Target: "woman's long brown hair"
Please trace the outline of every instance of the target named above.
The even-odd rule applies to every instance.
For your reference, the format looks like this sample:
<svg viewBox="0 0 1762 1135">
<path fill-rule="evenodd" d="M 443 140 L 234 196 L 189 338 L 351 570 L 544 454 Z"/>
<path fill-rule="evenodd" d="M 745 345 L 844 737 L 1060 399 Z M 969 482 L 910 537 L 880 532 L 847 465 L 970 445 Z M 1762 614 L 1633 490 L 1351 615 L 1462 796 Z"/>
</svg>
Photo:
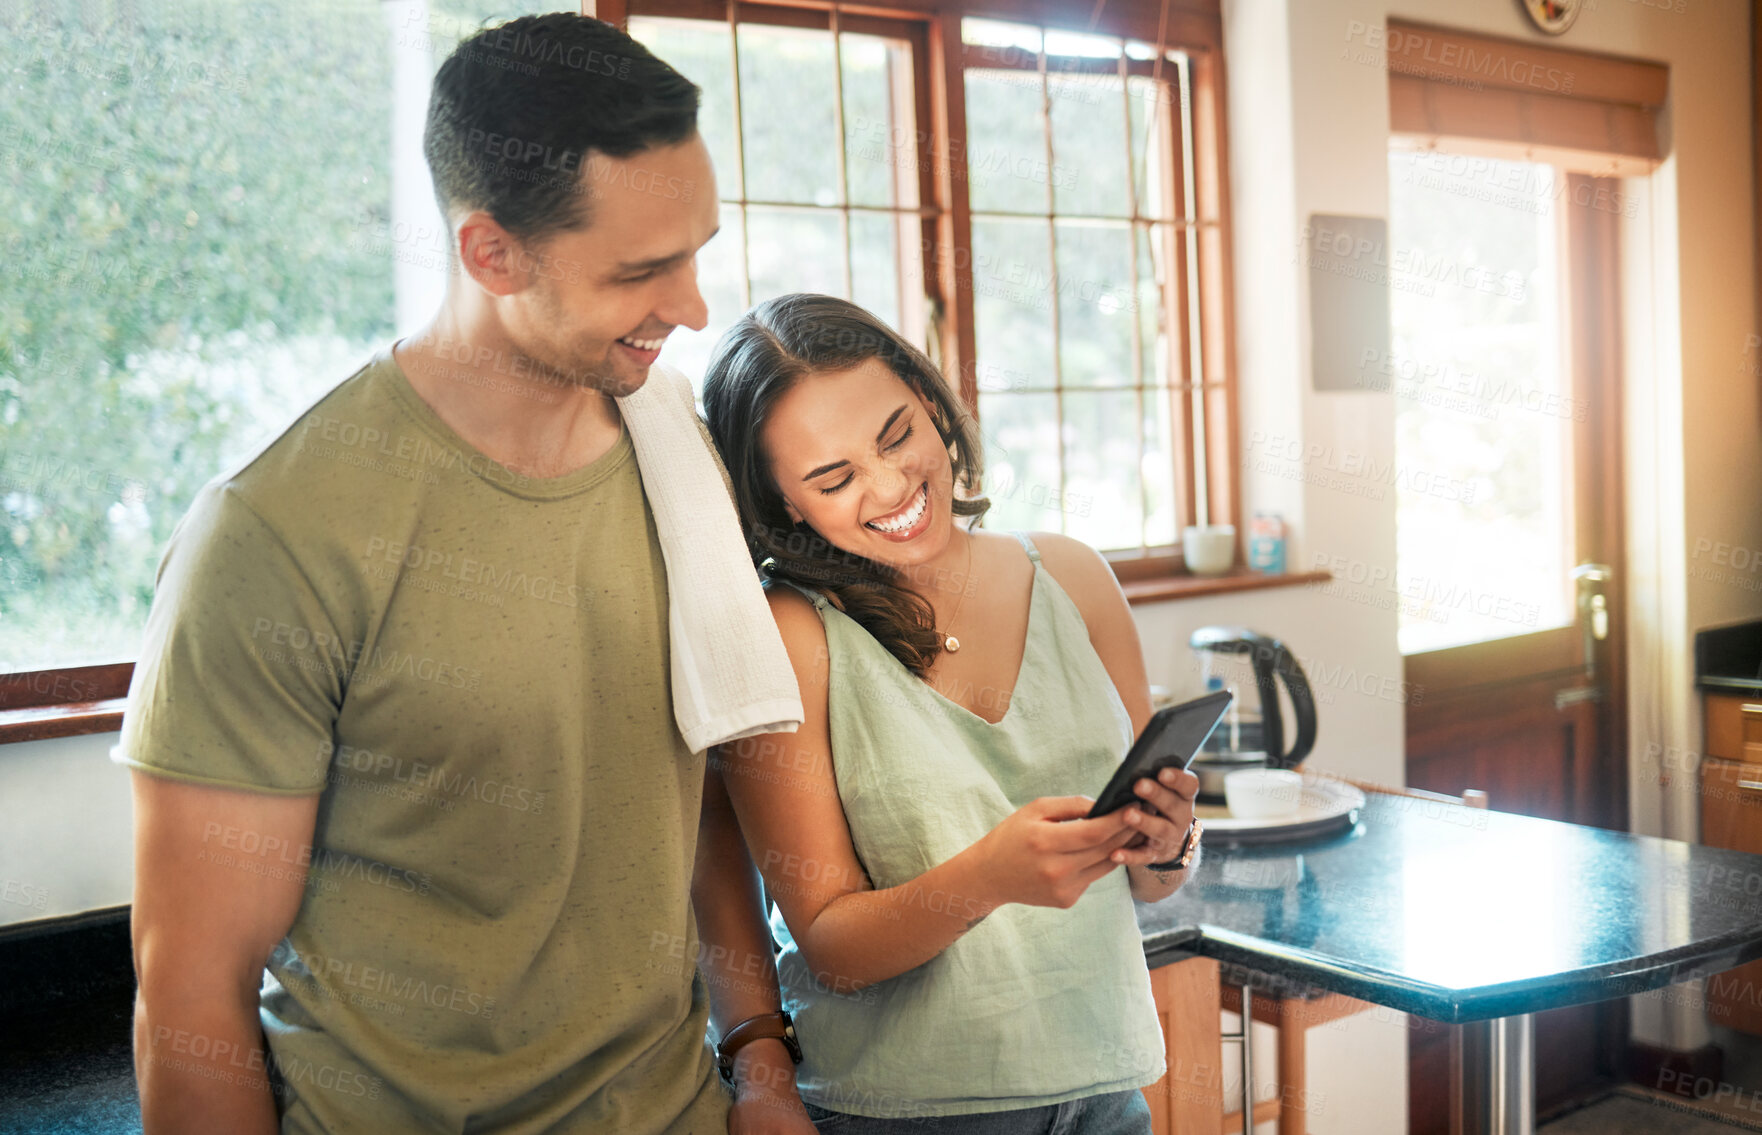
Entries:
<svg viewBox="0 0 1762 1135">
<path fill-rule="evenodd" d="M 760 442 L 761 430 L 774 404 L 802 378 L 815 373 L 846 370 L 876 358 L 933 407 L 933 421 L 950 455 L 954 476 L 953 513 L 981 518 L 990 504 L 980 493 L 983 453 L 979 428 L 934 364 L 906 339 L 864 308 L 835 297 L 797 292 L 756 305 L 721 337 L 710 361 L 703 386 L 708 427 L 734 483 L 737 507 L 754 563 L 773 580 L 786 580 L 827 596 L 915 674 L 923 676 L 943 648 L 928 600 L 906 586 L 898 569 L 836 547 L 807 524 L 792 522 Z"/>
</svg>

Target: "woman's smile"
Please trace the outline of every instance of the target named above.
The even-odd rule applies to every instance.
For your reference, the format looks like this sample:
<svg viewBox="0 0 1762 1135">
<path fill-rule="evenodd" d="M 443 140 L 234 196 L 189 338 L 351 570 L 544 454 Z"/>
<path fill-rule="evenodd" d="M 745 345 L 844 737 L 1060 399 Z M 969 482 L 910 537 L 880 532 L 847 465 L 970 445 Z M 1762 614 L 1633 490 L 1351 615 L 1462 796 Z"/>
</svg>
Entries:
<svg viewBox="0 0 1762 1135">
<path fill-rule="evenodd" d="M 914 539 L 928 529 L 932 518 L 933 510 L 927 481 L 922 482 L 908 503 L 900 509 L 881 517 L 865 522 L 865 526 L 888 540 L 902 542 Z"/>
</svg>

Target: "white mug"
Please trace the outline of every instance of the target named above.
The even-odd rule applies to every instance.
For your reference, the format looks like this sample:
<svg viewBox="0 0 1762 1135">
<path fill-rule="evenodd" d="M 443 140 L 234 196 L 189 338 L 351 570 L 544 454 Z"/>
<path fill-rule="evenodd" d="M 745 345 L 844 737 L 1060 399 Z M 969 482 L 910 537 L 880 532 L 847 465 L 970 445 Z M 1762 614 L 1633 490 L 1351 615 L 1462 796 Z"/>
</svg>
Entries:
<svg viewBox="0 0 1762 1135">
<path fill-rule="evenodd" d="M 1189 526 L 1183 530 L 1182 540 L 1183 553 L 1187 569 L 1195 575 L 1217 575 L 1229 571 L 1234 563 L 1236 529 L 1233 524 Z"/>
<path fill-rule="evenodd" d="M 1296 771 L 1264 768 L 1231 772 L 1224 779 L 1226 805 L 1232 819 L 1277 819 L 1296 814 L 1302 806 L 1303 777 Z"/>
</svg>

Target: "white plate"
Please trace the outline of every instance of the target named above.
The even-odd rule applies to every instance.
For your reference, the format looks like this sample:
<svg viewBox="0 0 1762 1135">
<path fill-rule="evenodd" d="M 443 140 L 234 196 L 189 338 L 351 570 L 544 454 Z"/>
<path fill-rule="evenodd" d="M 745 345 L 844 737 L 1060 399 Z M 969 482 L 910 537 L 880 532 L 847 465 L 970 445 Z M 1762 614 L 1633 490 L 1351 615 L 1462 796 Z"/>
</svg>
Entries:
<svg viewBox="0 0 1762 1135">
<path fill-rule="evenodd" d="M 1356 823 L 1358 812 L 1367 800 L 1359 789 L 1338 780 L 1305 775 L 1297 812 L 1280 817 L 1251 819 L 1231 817 L 1225 805 L 1201 804 L 1194 810 L 1204 825 L 1206 839 L 1216 836 L 1226 842 L 1274 842 L 1315 836 L 1338 829 L 1347 829 Z"/>
</svg>

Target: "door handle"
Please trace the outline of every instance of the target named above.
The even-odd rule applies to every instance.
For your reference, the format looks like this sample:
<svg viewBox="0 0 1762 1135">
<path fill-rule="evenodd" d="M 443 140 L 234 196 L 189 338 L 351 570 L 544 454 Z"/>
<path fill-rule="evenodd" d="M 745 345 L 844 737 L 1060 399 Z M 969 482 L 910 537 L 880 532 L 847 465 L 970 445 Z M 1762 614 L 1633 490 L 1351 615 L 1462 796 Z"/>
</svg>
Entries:
<svg viewBox="0 0 1762 1135">
<path fill-rule="evenodd" d="M 1583 633 L 1584 668 L 1587 677 L 1595 681 L 1597 644 L 1607 639 L 1610 625 L 1608 600 L 1602 589 L 1613 577 L 1613 570 L 1610 565 L 1589 562 L 1576 565 L 1571 572 L 1575 587 L 1579 622 Z"/>
<path fill-rule="evenodd" d="M 1558 690 L 1554 698 L 1556 709 L 1563 710 L 1571 706 L 1587 702 L 1597 702 L 1603 700 L 1604 692 L 1602 687 L 1594 686 L 1574 687 Z"/>
</svg>

